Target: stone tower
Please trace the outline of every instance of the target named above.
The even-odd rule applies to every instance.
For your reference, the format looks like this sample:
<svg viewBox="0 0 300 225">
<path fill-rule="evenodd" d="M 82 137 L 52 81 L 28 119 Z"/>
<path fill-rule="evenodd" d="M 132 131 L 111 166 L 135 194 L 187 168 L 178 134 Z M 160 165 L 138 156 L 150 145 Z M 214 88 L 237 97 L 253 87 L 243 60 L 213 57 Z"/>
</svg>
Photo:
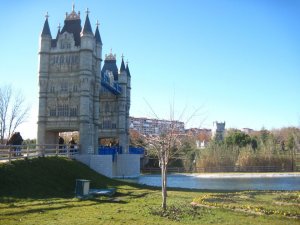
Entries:
<svg viewBox="0 0 300 225">
<path fill-rule="evenodd" d="M 122 60 L 121 65 L 119 70 L 116 64 L 116 56 L 112 52 L 108 55 L 105 55 L 104 65 L 101 72 L 101 81 L 102 87 L 100 91 L 100 131 L 99 135 L 100 139 L 111 138 L 118 139 L 118 143 L 124 150 L 124 152 L 128 152 L 129 142 L 129 120 L 130 98 L 130 75 L 128 63 L 126 67 L 122 55 Z"/>
<path fill-rule="evenodd" d="M 102 52 L 102 42 L 97 22 L 95 33 L 93 33 L 89 17 L 89 11 L 87 10 L 83 27 L 81 25 L 80 12 L 76 13 L 73 6 L 72 12 L 66 15 L 62 29 L 59 27 L 56 37 L 53 39 L 51 34 L 47 15 L 41 35 L 40 39 L 39 62 L 39 101 L 38 124 L 37 145 L 52 144 L 57 144 L 58 136 L 59 132 L 79 131 L 79 154 L 96 154 L 99 143 L 99 138 L 108 137 L 118 138 L 118 142 L 125 152 L 128 151 L 128 122 L 130 103 L 130 74 L 128 64 L 126 68 L 122 57 L 120 72 L 116 65 L 116 56 L 111 54 L 106 57 L 104 66 L 101 72 Z"/>
<path fill-rule="evenodd" d="M 216 121 L 213 122 L 212 135 L 212 139 L 218 141 L 222 141 L 224 137 L 225 129 L 225 122 L 221 123 L 220 123 Z"/>
</svg>

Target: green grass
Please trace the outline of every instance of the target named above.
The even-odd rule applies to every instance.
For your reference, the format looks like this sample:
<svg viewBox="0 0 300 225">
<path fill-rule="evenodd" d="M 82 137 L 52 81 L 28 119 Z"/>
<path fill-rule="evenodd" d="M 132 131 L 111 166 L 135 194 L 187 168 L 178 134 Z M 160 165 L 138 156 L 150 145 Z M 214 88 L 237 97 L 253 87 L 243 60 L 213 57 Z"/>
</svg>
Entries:
<svg viewBox="0 0 300 225">
<path fill-rule="evenodd" d="M 195 199 L 194 198 L 194 203 L 198 204 L 198 206 L 203 206 L 214 207 L 233 210 L 234 211 L 243 211 L 251 214 L 264 215 L 279 215 L 291 218 L 296 218 L 300 219 L 300 192 L 268 191 L 242 191 L 244 192 L 228 193 L 214 193 L 203 195 Z"/>
<path fill-rule="evenodd" d="M 285 224 L 299 224 L 299 219 L 294 216 L 300 214 L 299 199 L 299 192 L 230 192 L 220 191 L 216 192 L 172 189 L 168 191 L 168 210 L 164 212 L 160 210 L 161 194 L 159 189 L 116 181 L 105 177 L 98 174 L 82 164 L 72 160 L 54 157 L 15 161 L 10 164 L 0 164 L 0 224 L 167 224 L 252 224 L 270 224 L 274 225 Z M 91 188 L 117 187 L 117 194 L 112 198 L 102 197 L 86 200 L 81 200 L 74 198 L 75 180 L 79 178 L 91 180 Z M 191 206 L 193 201 L 202 206 Z M 269 210 L 271 213 L 263 213 L 262 210 Z M 260 212 L 256 212 L 255 208 L 259 208 Z M 281 213 L 272 213 L 277 211 Z"/>
</svg>

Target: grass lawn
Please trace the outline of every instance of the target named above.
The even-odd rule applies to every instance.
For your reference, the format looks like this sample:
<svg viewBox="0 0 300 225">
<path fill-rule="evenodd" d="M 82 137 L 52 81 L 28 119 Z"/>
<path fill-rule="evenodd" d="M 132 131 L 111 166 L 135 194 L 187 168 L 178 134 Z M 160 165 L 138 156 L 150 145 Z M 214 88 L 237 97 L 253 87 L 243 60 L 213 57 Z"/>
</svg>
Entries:
<svg viewBox="0 0 300 225">
<path fill-rule="evenodd" d="M 160 210 L 161 196 L 161 190 L 133 184 L 129 184 L 109 179 L 94 172 L 84 165 L 72 160 L 54 157 L 15 161 L 11 164 L 0 164 L 0 224 L 167 224 L 270 224 L 300 224 L 300 192 L 236 192 L 183 190 L 173 189 L 168 191 L 168 209 L 165 213 Z M 75 179 L 82 178 L 91 180 L 91 188 L 117 187 L 117 193 L 113 198 L 105 197 L 100 197 L 87 200 L 81 200 L 74 198 Z"/>
</svg>

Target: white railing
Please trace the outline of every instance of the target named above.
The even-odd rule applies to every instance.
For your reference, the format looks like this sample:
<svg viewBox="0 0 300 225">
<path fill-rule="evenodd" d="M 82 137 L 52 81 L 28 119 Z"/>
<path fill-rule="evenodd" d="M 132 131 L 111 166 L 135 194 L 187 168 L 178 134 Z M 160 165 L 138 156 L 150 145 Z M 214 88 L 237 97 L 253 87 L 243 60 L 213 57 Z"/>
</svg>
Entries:
<svg viewBox="0 0 300 225">
<path fill-rule="evenodd" d="M 59 156 L 71 158 L 75 155 L 78 154 L 79 148 L 78 144 L 74 146 L 68 145 L 58 145 L 50 144 L 40 145 L 32 144 L 29 144 L 25 145 L 0 145 L 0 162 L 11 162 L 12 160 L 28 158 L 41 157 L 55 156 Z"/>
</svg>

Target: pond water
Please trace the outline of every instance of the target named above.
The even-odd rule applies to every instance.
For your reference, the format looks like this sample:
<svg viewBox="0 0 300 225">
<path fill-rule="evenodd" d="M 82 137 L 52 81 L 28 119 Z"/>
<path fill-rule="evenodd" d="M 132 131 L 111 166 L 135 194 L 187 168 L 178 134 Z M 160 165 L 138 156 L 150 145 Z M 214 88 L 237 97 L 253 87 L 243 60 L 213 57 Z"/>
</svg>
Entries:
<svg viewBox="0 0 300 225">
<path fill-rule="evenodd" d="M 169 174 L 167 180 L 167 187 L 185 188 L 198 189 L 221 190 L 300 190 L 300 173 L 294 174 L 200 174 Z M 161 186 L 161 175 L 141 175 L 139 178 L 131 179 L 126 181 L 153 186 Z"/>
</svg>

